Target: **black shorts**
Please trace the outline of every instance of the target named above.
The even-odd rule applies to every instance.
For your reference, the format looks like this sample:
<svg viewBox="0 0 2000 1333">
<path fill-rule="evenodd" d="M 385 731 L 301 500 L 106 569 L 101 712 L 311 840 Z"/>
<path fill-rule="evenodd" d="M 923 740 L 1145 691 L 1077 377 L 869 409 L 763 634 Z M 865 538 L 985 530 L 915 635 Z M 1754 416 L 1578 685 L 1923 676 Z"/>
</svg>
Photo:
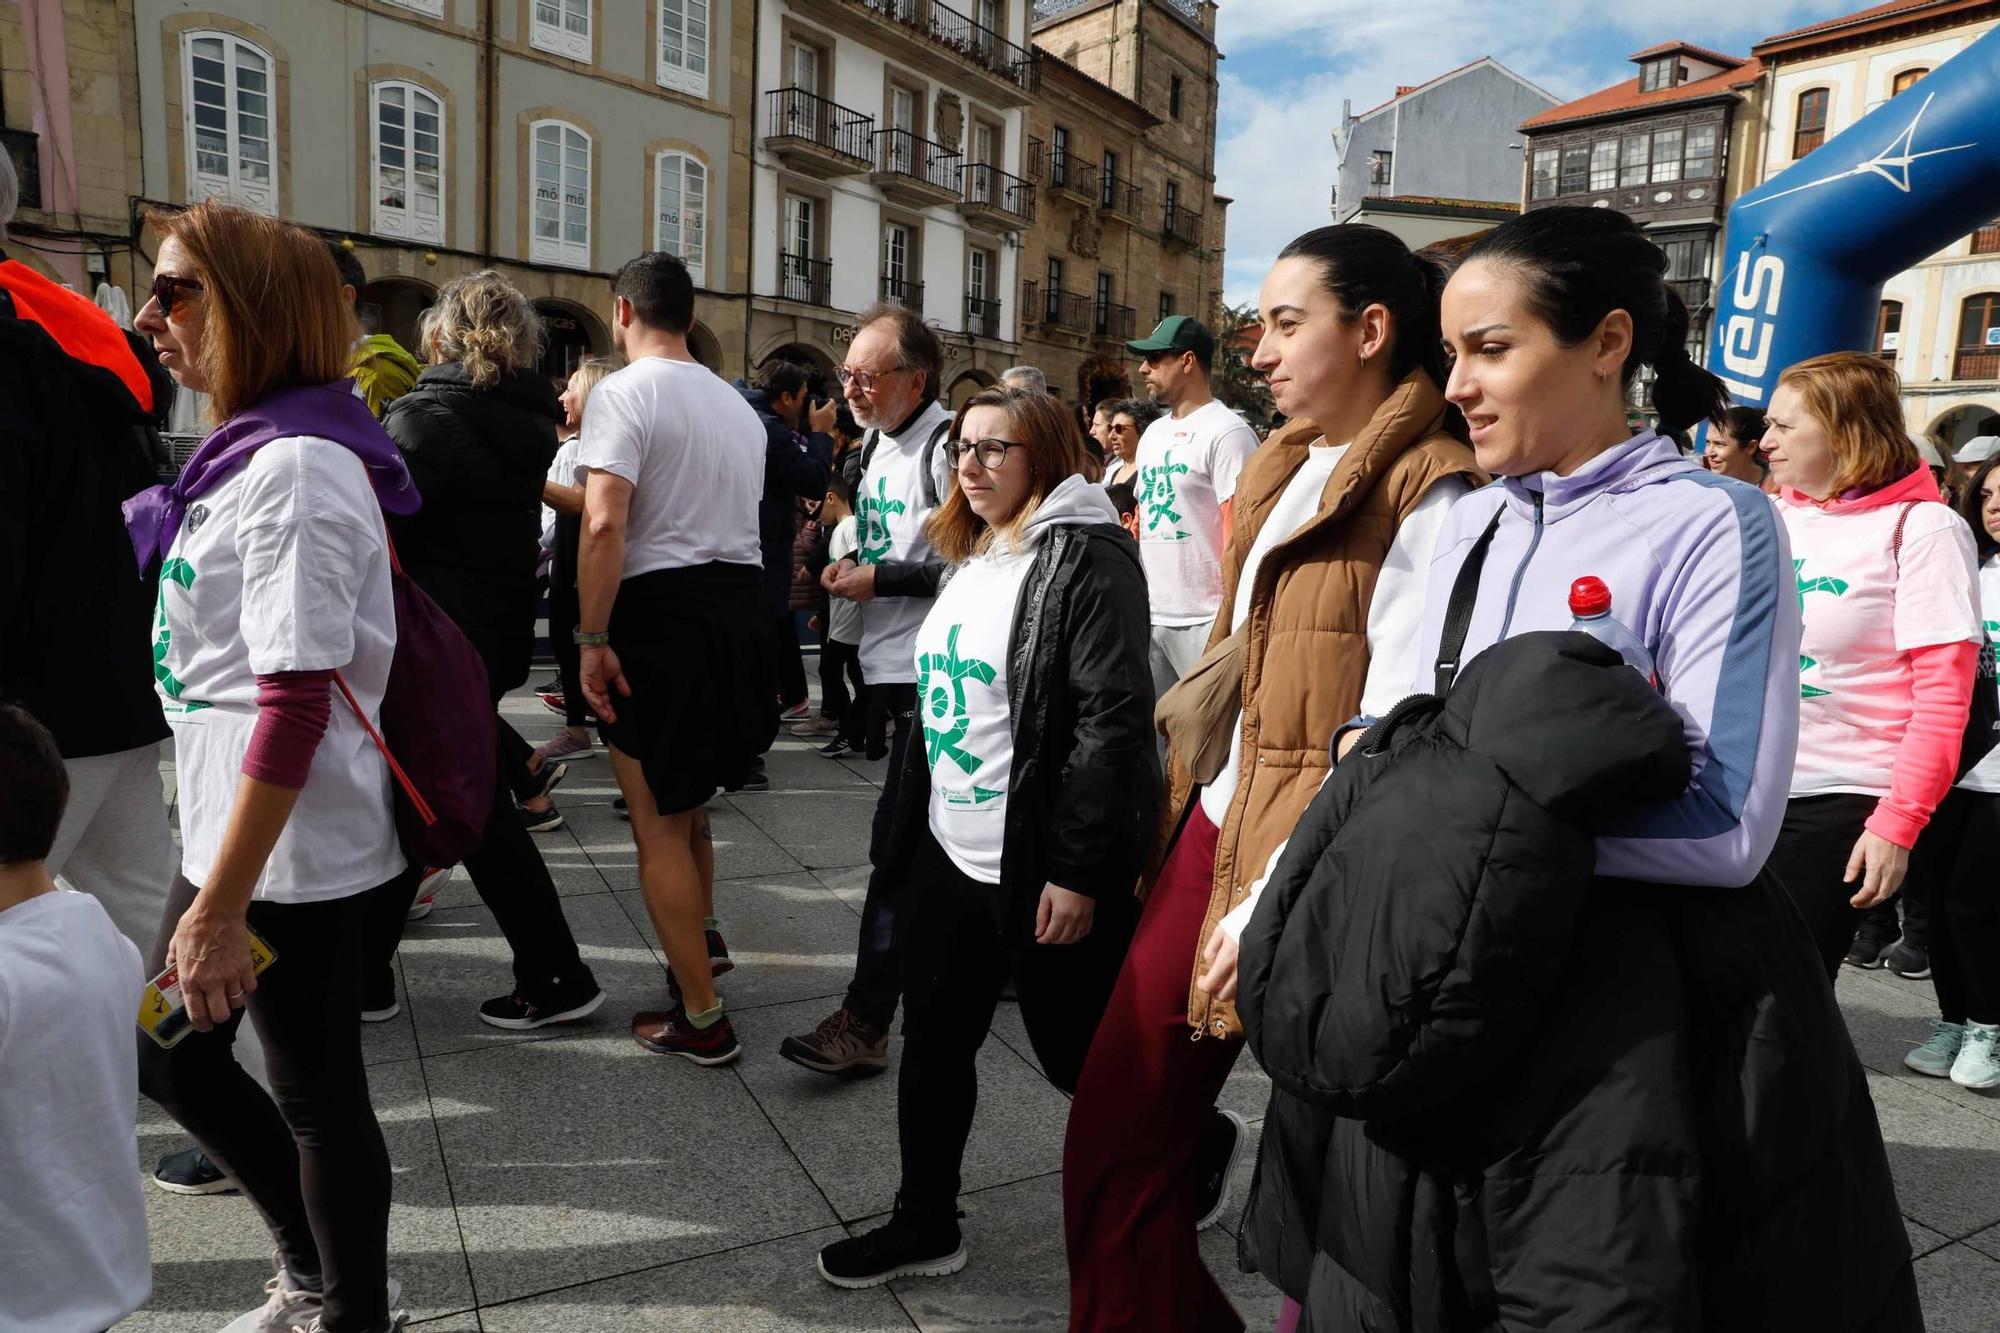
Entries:
<svg viewBox="0 0 2000 1333">
<path fill-rule="evenodd" d="M 759 567 L 716 563 L 645 573 L 622 581 L 609 626 L 610 640 L 632 693 L 613 701 L 619 720 L 602 724 L 605 741 L 639 762 L 659 811 L 668 815 L 699 808 L 719 790 L 738 790 L 777 732 L 777 707 Z"/>
</svg>

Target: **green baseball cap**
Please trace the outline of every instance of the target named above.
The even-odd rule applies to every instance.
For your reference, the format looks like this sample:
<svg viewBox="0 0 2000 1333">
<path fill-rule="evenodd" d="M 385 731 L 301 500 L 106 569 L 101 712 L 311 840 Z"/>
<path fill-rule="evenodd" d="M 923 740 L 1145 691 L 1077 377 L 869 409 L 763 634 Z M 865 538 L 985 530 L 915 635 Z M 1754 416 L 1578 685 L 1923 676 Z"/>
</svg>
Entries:
<svg viewBox="0 0 2000 1333">
<path fill-rule="evenodd" d="M 1193 352 L 1204 361 L 1212 357 L 1216 344 L 1212 332 L 1199 321 L 1190 316 L 1172 315 L 1160 321 L 1148 337 L 1127 342 L 1128 349 L 1141 357 L 1167 352 Z"/>
</svg>

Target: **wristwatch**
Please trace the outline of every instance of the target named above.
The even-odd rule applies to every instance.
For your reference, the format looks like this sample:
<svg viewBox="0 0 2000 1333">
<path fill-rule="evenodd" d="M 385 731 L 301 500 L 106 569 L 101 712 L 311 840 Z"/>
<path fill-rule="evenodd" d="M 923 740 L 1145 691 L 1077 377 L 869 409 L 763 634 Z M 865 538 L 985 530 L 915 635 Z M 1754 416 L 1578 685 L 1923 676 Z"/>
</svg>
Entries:
<svg viewBox="0 0 2000 1333">
<path fill-rule="evenodd" d="M 574 644 L 579 647 L 588 646 L 607 646 L 610 636 L 608 631 L 585 633 L 579 626 L 573 628 L 572 636 Z"/>
</svg>

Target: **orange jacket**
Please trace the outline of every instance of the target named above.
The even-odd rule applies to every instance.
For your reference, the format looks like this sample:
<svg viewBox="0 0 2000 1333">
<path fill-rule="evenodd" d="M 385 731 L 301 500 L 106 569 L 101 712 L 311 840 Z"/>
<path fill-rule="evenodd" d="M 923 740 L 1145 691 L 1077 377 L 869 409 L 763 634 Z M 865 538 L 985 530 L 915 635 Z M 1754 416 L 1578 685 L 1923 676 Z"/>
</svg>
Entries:
<svg viewBox="0 0 2000 1333">
<path fill-rule="evenodd" d="M 153 387 L 117 323 L 92 301 L 48 279 L 18 261 L 0 260 L 0 290 L 10 296 L 18 316 L 43 328 L 69 356 L 111 371 L 122 381 L 144 412 L 154 411 Z"/>
</svg>

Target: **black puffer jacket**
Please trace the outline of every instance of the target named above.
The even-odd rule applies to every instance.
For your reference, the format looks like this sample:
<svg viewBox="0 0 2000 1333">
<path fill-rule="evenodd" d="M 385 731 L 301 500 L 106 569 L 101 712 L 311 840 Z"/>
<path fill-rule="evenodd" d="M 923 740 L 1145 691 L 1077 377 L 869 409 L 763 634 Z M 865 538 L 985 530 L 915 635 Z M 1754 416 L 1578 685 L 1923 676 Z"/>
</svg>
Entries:
<svg viewBox="0 0 2000 1333">
<path fill-rule="evenodd" d="M 1543 633 L 1512 638 L 1475 658 L 1446 702 L 1407 700 L 1338 768 L 1305 814 L 1242 940 L 1239 1005 L 1252 1048 L 1275 1084 L 1240 1244 L 1243 1262 L 1307 1305 L 1305 1328 L 1323 1333 L 1480 1330 L 1920 1329 L 1904 1231 L 1864 1076 L 1798 916 L 1773 884 L 1714 890 L 1593 878 L 1592 827 L 1620 808 L 1682 791 L 1690 776 L 1679 718 L 1612 653 L 1583 635 Z"/>
<path fill-rule="evenodd" d="M 463 367 L 455 363 L 425 367 L 414 388 L 391 402 L 382 423 L 402 451 L 424 502 L 418 514 L 389 522 L 405 571 L 450 615 L 481 653 L 495 694 L 520 685 L 527 677 L 533 645 L 542 487 L 555 454 L 561 406 L 547 380 L 533 370 L 507 372 L 490 389 L 475 388 Z"/>
<path fill-rule="evenodd" d="M 796 432 L 772 411 L 764 392 L 737 380 L 734 385 L 757 414 L 765 429 L 765 480 L 758 511 L 766 609 L 772 619 L 787 613 L 793 576 L 793 545 L 797 532 L 800 501 L 817 502 L 825 496 L 831 466 L 833 443 L 828 434 Z"/>
<path fill-rule="evenodd" d="M 1161 774 L 1152 725 L 1153 691 L 1147 660 L 1149 617 L 1145 578 L 1133 540 L 1113 523 L 1052 527 L 1041 538 L 1015 610 L 1010 639 L 1008 682 L 1015 744 L 1003 842 L 1002 897 L 1010 911 L 1032 915 L 1043 885 L 1050 882 L 1097 899 L 1131 892 L 1142 867 L 1160 799 Z M 892 876 L 903 875 L 929 815 L 930 777 L 927 747 L 915 737 L 906 754 L 887 846 L 875 849 L 875 863 Z"/>
</svg>

